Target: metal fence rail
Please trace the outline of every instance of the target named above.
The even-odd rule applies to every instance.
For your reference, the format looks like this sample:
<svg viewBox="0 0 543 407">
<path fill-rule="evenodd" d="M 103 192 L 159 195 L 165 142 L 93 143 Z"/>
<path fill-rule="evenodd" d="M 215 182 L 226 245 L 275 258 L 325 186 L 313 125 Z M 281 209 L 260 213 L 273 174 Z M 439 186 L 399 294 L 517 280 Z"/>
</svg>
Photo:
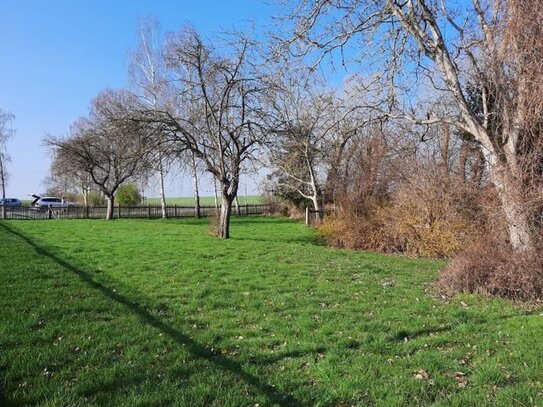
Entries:
<svg viewBox="0 0 543 407">
<path fill-rule="evenodd" d="M 39 209 L 28 206 L 22 206 L 18 207 L 5 207 L 5 219 L 29 219 L 36 220 L 59 219 L 101 219 L 105 218 L 107 210 L 107 206 L 81 206 L 62 208 L 53 208 Z M 114 206 L 113 218 L 137 218 L 156 219 L 162 217 L 162 207 L 154 205 L 140 206 Z M 196 210 L 194 206 L 183 206 L 171 205 L 166 207 L 166 213 L 168 218 L 192 218 L 196 217 Z M 240 205 L 237 209 L 234 205 L 232 208 L 232 215 L 246 216 L 247 215 L 258 215 L 266 213 L 269 205 L 255 204 L 250 205 Z M 200 206 L 200 217 L 207 217 L 216 213 L 218 209 L 214 206 Z M 2 212 L 0 207 L 0 217 L 2 217 Z"/>
</svg>

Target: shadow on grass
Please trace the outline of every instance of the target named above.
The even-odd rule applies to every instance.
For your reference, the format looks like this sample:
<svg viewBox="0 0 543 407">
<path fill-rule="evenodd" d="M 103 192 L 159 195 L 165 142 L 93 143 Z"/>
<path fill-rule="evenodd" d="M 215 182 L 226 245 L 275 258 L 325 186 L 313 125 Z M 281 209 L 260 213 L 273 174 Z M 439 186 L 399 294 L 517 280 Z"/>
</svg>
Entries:
<svg viewBox="0 0 543 407">
<path fill-rule="evenodd" d="M 320 348 L 303 350 L 277 354 L 277 355 L 273 357 L 261 358 L 256 359 L 249 362 L 259 365 L 267 365 L 272 364 L 289 359 L 295 359 L 305 357 L 312 355 L 318 358 L 317 354 L 323 354 L 327 352 L 327 348 L 321 347 Z"/>
<path fill-rule="evenodd" d="M 8 399 L 7 391 L 4 380 L 0 380 L 0 406 L 5 407 L 20 407 L 26 405 L 28 405 L 25 400 L 19 399 Z M 4 366 L 0 366 L 0 378 L 4 377 L 4 372 L 6 369 Z"/>
<path fill-rule="evenodd" d="M 413 340 L 422 337 L 438 334 L 449 332 L 453 330 L 453 326 L 449 325 L 443 326 L 431 326 L 413 330 L 406 330 L 402 329 L 397 332 L 389 338 L 389 341 L 394 342 L 402 342 L 406 339 Z"/>
<path fill-rule="evenodd" d="M 248 241 L 263 242 L 290 243 L 306 245 L 322 246 L 322 244 L 316 237 L 312 236 L 299 236 L 289 237 L 285 236 L 267 237 L 241 237 L 233 236 L 232 240 Z"/>
<path fill-rule="evenodd" d="M 197 357 L 207 360 L 223 370 L 233 374 L 262 393 L 271 401 L 281 406 L 304 406 L 305 404 L 288 394 L 282 393 L 259 378 L 244 371 L 240 363 L 231 360 L 201 345 L 188 336 L 166 324 L 130 299 L 95 281 L 89 273 L 76 267 L 40 246 L 29 237 L 9 226 L 4 223 L 0 223 L 2 228 L 23 240 L 41 256 L 46 256 L 63 268 L 75 274 L 91 287 L 110 299 L 124 306 L 131 312 L 139 316 L 139 318 L 147 324 L 159 330 Z"/>
</svg>

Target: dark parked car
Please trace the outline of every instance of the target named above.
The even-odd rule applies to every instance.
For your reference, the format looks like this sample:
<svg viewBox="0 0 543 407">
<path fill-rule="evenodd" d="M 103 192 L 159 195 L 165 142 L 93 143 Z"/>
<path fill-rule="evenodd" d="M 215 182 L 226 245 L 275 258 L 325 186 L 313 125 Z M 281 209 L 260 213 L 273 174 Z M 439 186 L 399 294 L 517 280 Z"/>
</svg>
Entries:
<svg viewBox="0 0 543 407">
<path fill-rule="evenodd" d="M 9 198 L 1 199 L 0 197 L 0 206 L 4 205 L 8 207 L 19 207 L 21 206 L 21 202 L 19 199 L 15 198 Z"/>
</svg>

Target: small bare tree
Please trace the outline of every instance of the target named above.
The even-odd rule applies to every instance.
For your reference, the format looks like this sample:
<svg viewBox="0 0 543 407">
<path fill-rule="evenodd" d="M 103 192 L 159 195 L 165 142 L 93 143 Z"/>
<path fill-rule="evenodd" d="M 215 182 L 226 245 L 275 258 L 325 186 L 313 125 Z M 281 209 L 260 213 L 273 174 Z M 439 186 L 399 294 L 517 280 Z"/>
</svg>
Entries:
<svg viewBox="0 0 543 407">
<path fill-rule="evenodd" d="M 7 142 L 13 135 L 15 131 L 10 127 L 14 116 L 11 114 L 0 110 L 0 184 L 2 196 L 2 200 L 6 198 L 6 188 L 9 175 L 7 169 L 7 165 L 10 160 L 10 156 L 8 155 L 6 146 Z M 5 218 L 6 214 L 6 209 L 5 204 L 1 204 L 2 218 Z"/>
<path fill-rule="evenodd" d="M 74 167 L 71 157 L 67 155 L 65 155 L 63 150 L 54 150 L 53 153 L 50 172 L 50 176 L 45 179 L 44 182 L 48 190 L 67 192 L 81 193 L 83 199 L 83 203 L 86 207 L 88 204 L 88 195 L 93 184 L 89 174 L 83 171 L 79 168 Z"/>
<path fill-rule="evenodd" d="M 45 144 L 54 149 L 54 153 L 61 158 L 65 166 L 71 166 L 73 172 L 88 174 L 92 181 L 106 197 L 108 205 L 106 220 L 112 219 L 115 193 L 122 184 L 140 175 L 149 169 L 149 159 L 153 151 L 156 128 L 130 119 L 136 101 L 131 95 L 124 91 L 105 91 L 93 100 L 90 118 L 77 120 L 72 126 L 70 136 L 66 138 L 47 137 Z"/>
<path fill-rule="evenodd" d="M 318 80 L 316 75 L 305 66 L 299 65 L 294 70 L 292 62 L 282 66 L 270 77 L 271 83 L 266 94 L 269 127 L 273 130 L 275 137 L 269 139 L 268 149 L 271 167 L 280 171 L 277 186 L 293 191 L 311 202 L 314 210 L 319 211 L 322 206 L 322 180 L 326 158 L 334 134 L 337 130 L 339 110 L 338 100 L 333 93 L 326 88 L 323 81 Z"/>
</svg>

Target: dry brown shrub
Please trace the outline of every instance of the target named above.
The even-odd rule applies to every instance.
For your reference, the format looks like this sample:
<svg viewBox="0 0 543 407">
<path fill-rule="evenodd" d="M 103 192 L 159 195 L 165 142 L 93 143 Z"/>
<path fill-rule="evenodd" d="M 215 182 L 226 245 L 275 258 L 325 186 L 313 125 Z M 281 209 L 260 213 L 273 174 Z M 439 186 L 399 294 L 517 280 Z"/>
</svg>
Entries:
<svg viewBox="0 0 543 407">
<path fill-rule="evenodd" d="M 348 208 L 339 211 L 325 220 L 319 231 L 320 237 L 328 244 L 333 246 L 356 249 L 362 249 L 392 253 L 400 253 L 412 256 L 439 258 L 449 257 L 461 249 L 474 233 L 481 228 L 484 222 L 481 215 L 479 193 L 471 188 L 467 191 L 457 185 L 424 180 L 415 185 L 404 186 L 395 192 L 389 204 L 375 203 L 369 205 L 364 210 Z"/>
<path fill-rule="evenodd" d="M 263 204 L 267 205 L 267 209 L 265 210 L 264 214 L 270 216 L 281 216 L 288 217 L 292 219 L 303 219 L 304 213 L 295 203 L 288 201 L 272 195 L 264 195 L 263 200 Z"/>
<path fill-rule="evenodd" d="M 329 246 L 353 249 L 377 250 L 375 244 L 376 239 L 375 235 L 379 229 L 379 225 L 374 224 L 369 217 L 360 215 L 348 210 L 342 210 L 325 217 L 317 231 L 317 236 Z"/>
<path fill-rule="evenodd" d="M 209 235 L 216 237 L 220 236 L 219 235 L 220 224 L 219 221 L 219 211 L 220 210 L 216 209 L 215 210 L 210 212 L 208 216 L 208 231 Z"/>
<path fill-rule="evenodd" d="M 449 265 L 443 270 L 437 284 L 438 290 L 448 294 L 460 292 L 480 293 L 491 295 L 495 295 L 514 300 L 526 301 L 543 299 L 543 252 L 542 248 L 521 252 L 517 252 L 513 250 L 501 239 L 495 235 L 490 235 L 485 238 L 479 239 L 467 246 L 453 258 Z"/>
</svg>

